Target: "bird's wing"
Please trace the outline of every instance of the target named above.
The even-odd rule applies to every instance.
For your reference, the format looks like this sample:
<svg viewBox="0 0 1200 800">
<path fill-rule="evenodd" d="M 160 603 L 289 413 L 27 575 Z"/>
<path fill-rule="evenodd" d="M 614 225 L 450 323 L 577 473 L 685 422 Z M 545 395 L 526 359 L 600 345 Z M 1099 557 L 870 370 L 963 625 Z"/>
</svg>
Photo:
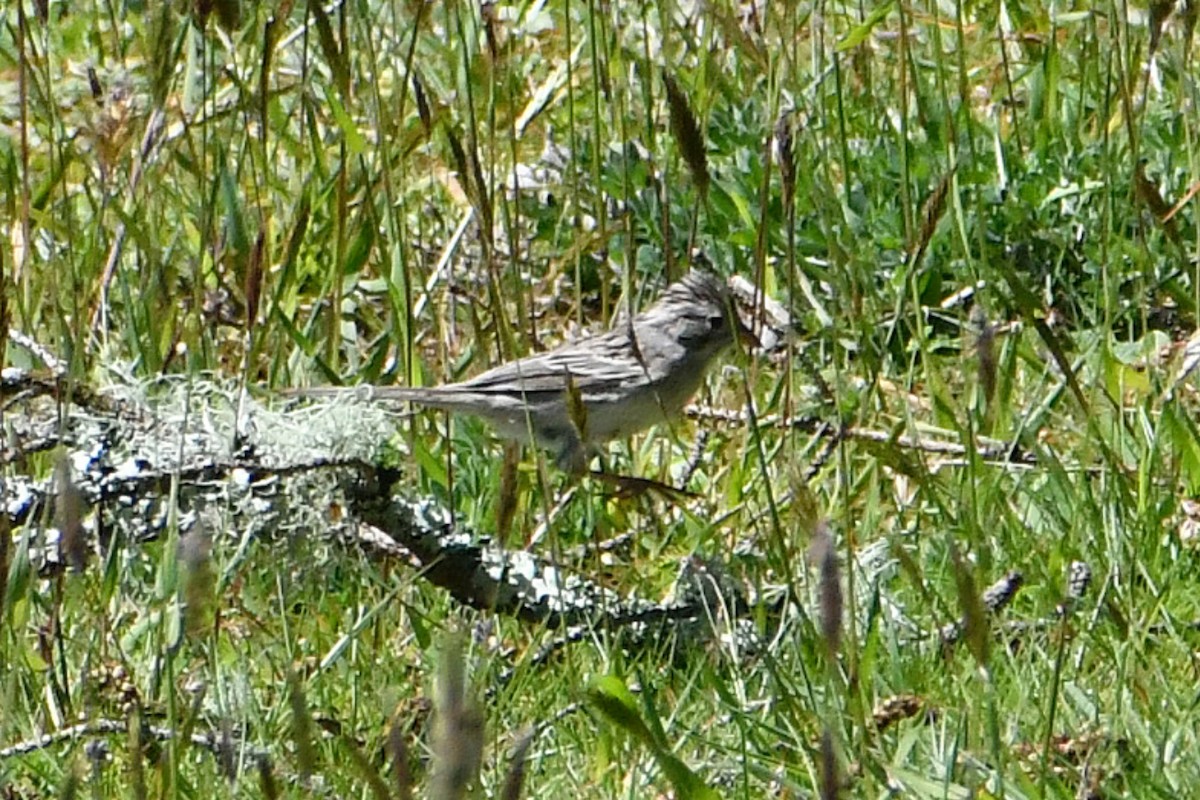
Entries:
<svg viewBox="0 0 1200 800">
<path fill-rule="evenodd" d="M 565 388 L 567 374 L 583 394 L 608 391 L 615 386 L 630 386 L 647 380 L 646 370 L 631 356 L 617 357 L 601 355 L 606 348 L 597 346 L 595 340 L 588 340 L 559 350 L 506 363 L 455 386 L 464 391 L 486 393 L 511 391 L 517 385 L 527 393 L 561 393 Z"/>
</svg>

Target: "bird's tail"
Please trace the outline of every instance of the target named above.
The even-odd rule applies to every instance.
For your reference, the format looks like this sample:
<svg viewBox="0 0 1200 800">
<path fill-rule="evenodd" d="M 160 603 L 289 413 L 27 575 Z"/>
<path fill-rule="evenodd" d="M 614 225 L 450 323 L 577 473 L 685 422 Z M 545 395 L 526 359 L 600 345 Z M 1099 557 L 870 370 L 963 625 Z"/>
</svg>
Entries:
<svg viewBox="0 0 1200 800">
<path fill-rule="evenodd" d="M 424 399 L 427 391 L 419 388 L 394 386 L 380 387 L 366 384 L 355 386 L 327 386 L 286 388 L 279 391 L 279 395 L 286 398 L 325 399 L 352 399 L 364 401 L 377 400 L 399 402 L 420 401 Z"/>
</svg>

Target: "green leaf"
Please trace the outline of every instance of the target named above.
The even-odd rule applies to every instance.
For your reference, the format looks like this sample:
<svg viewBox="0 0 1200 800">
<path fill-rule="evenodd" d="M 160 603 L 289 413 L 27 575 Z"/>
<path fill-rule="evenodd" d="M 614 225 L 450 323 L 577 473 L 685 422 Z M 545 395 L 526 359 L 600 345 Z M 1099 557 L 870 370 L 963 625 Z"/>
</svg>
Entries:
<svg viewBox="0 0 1200 800">
<path fill-rule="evenodd" d="M 444 460 L 433 453 L 429 449 L 420 438 L 415 438 L 412 447 L 412 458 L 419 466 L 423 474 L 435 485 L 444 489 L 449 489 L 449 477 Z"/>
<path fill-rule="evenodd" d="M 222 159 L 219 175 L 222 204 L 224 208 L 226 223 L 226 231 L 231 248 L 238 256 L 240 261 L 248 254 L 250 247 L 250 238 L 247 232 L 247 227 L 237 184 L 224 159 Z"/>
<path fill-rule="evenodd" d="M 594 681 L 588 692 L 589 701 L 610 722 L 628 733 L 650 748 L 658 765 L 675 790 L 675 796 L 681 800 L 715 800 L 720 796 L 680 759 L 670 752 L 648 723 L 639 715 L 634 697 L 622 681 L 614 676 L 603 676 Z M 651 709 L 650 699 L 646 697 L 645 704 L 647 709 Z"/>
<path fill-rule="evenodd" d="M 645 722 L 641 719 L 632 694 L 621 680 L 615 677 L 605 675 L 595 680 L 588 691 L 588 697 L 593 706 L 612 724 L 622 729 L 643 743 L 657 750 L 658 744 Z"/>
<path fill-rule="evenodd" d="M 1194 495 L 1200 491 L 1200 433 L 1187 415 L 1181 415 L 1176 404 L 1172 403 L 1164 406 L 1160 421 L 1160 427 L 1167 435 L 1176 452 L 1179 459 L 1182 477 L 1186 483 L 1188 494 Z"/>
<path fill-rule="evenodd" d="M 368 221 L 359 226 L 354 239 L 348 248 L 342 270 L 342 275 L 349 275 L 358 273 L 369 258 L 373 246 L 375 235 L 374 226 Z"/>
<path fill-rule="evenodd" d="M 18 545 L 8 566 L 8 572 L 4 595 L 2 608 L 11 614 L 17 603 L 25 599 L 31 585 L 32 569 L 29 551 L 29 534 L 19 536 Z M 12 535 L 5 530 L 4 535 Z M 20 627 L 14 625 L 14 630 Z M 17 621 L 15 615 L 12 620 Z"/>
<path fill-rule="evenodd" d="M 859 25 L 853 29 L 836 47 L 836 52 L 843 52 L 854 48 L 862 44 L 869 35 L 874 27 L 880 23 L 894 8 L 895 2 L 889 2 L 879 6 Z"/>
<path fill-rule="evenodd" d="M 320 2 L 310 2 L 308 6 L 316 25 L 320 47 L 333 74 L 335 86 L 343 92 L 347 91 L 350 84 L 350 68 L 345 55 L 345 51 L 336 38 L 331 20 Z"/>
<path fill-rule="evenodd" d="M 366 142 L 354 121 L 346 111 L 334 92 L 326 91 L 325 96 L 334 119 L 345 138 L 346 145 L 351 155 L 362 155 L 366 150 Z"/>
</svg>

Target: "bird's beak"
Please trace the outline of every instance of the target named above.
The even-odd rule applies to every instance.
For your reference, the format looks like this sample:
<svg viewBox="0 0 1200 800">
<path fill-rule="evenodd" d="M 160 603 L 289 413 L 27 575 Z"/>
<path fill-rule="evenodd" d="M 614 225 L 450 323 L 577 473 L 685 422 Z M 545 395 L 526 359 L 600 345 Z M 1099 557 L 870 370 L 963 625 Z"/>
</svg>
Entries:
<svg viewBox="0 0 1200 800">
<path fill-rule="evenodd" d="M 762 344 L 759 338 L 752 329 L 753 315 L 745 313 L 745 309 L 739 308 L 735 305 L 732 315 L 734 319 L 736 330 L 736 337 L 740 346 L 750 350 L 761 348 Z"/>
<path fill-rule="evenodd" d="M 789 314 L 783 306 L 769 297 L 762 296 L 750 282 L 737 274 L 728 280 L 738 324 L 738 339 L 740 344 L 761 354 L 772 354 L 784 347 L 791 338 L 792 325 Z"/>
<path fill-rule="evenodd" d="M 745 325 L 739 319 L 738 324 L 738 340 L 740 344 L 748 349 L 757 349 L 762 347 L 762 343 L 757 335 L 756 336 L 752 329 Z"/>
</svg>

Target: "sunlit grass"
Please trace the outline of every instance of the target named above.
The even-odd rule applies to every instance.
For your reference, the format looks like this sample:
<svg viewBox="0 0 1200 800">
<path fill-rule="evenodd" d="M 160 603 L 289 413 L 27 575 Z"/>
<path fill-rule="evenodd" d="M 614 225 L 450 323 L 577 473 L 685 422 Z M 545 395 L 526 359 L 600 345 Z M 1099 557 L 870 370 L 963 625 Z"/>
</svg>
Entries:
<svg viewBox="0 0 1200 800">
<path fill-rule="evenodd" d="M 622 501 L 586 481 L 535 547 L 550 555 L 635 531 L 631 546 L 571 565 L 615 590 L 660 600 L 690 555 L 720 560 L 755 602 L 757 643 L 665 641 L 626 653 L 621 634 L 594 630 L 545 665 L 531 658 L 555 633 L 461 609 L 402 566 L 384 567 L 322 538 L 249 542 L 216 530 L 207 572 L 188 573 L 172 540 L 129 549 L 83 575 L 42 581 L 14 551 L 0 630 L 0 748 L 88 719 L 141 717 L 179 731 L 232 727 L 246 745 L 231 783 L 216 756 L 170 741 L 137 758 L 126 735 L 107 737 L 113 763 L 90 759 L 82 740 L 0 760 L 0 784 L 19 794 L 67 793 L 71 780 L 98 795 L 360 794 L 391 767 L 390 730 L 402 731 L 418 792 L 427 784 L 428 704 L 448 632 L 468 631 L 462 664 L 487 723 L 480 780 L 495 794 L 508 776 L 510 750 L 535 723 L 525 795 L 647 796 L 668 790 L 747 797 L 814 793 L 822 782 L 824 731 L 850 794 L 1072 796 L 1093 779 L 1118 795 L 1164 793 L 1196 782 L 1190 660 L 1197 612 L 1183 502 L 1200 486 L 1192 382 L 1174 385 L 1197 308 L 1196 132 L 1192 21 L 1181 7 L 1150 45 L 1159 22 L 1144 12 L 1104 3 L 1062 11 L 1039 4 L 882 6 L 874 13 L 854 4 L 497 4 L 399 3 L 318 8 L 223 4 L 205 21 L 170 6 L 0 9 L 0 171 L 7 322 L 58 353 L 75 381 L 105 384 L 111 364 L 140 377 L 218 372 L 266 398 L 278 387 L 315 383 L 441 383 L 550 346 L 646 304 L 697 248 L 721 273 L 749 276 L 790 309 L 799 334 L 784 359 L 732 358 L 699 398 L 715 407 L 821 420 L 825 428 L 684 421 L 612 447 L 612 468 L 668 482 L 687 461 L 701 427 L 711 432 L 681 508 L 654 496 Z M 442 500 L 473 530 L 494 533 L 502 449 L 481 422 L 426 413 L 399 420 L 396 443 L 413 488 Z M 1026 581 L 986 647 L 943 647 L 937 632 L 1010 569 Z M 839 652 L 818 641 L 820 588 L 810 547 L 820 521 L 832 531 L 847 607 Z M 567 491 L 566 482 L 529 450 L 519 466 L 515 547 Z M 883 728 L 871 716 L 882 699 L 914 694 L 928 712 Z M 1072 561 L 1090 564 L 1094 582 L 1070 614 L 1062 610 Z M 787 111 L 795 172 L 771 157 L 772 134 Z M 189 625 L 177 598 L 189 590 L 208 594 L 211 615 Z M 970 452 L 994 439 L 1013 444 L 1009 458 L 983 460 Z M 49 474 L 55 461 L 38 455 L 6 470 Z M 9 341 L 5 364 L 38 366 L 35 356 Z M 966 446 L 966 453 L 921 449 L 927 441 Z M 679 88 L 673 125 L 666 80 Z"/>
</svg>

